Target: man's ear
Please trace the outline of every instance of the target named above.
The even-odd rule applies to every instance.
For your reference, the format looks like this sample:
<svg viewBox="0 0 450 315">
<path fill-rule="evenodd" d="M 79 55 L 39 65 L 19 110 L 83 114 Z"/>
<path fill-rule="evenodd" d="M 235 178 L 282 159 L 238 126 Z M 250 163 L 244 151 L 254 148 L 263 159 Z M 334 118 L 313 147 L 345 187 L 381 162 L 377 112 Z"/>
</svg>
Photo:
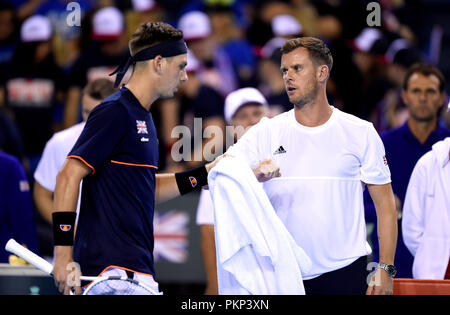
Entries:
<svg viewBox="0 0 450 315">
<path fill-rule="evenodd" d="M 164 58 L 163 58 L 159 55 L 152 60 L 152 66 L 154 71 L 158 74 L 162 74 L 164 66 Z"/>
<path fill-rule="evenodd" d="M 322 65 L 317 68 L 317 80 L 320 82 L 324 82 L 328 79 L 329 75 L 329 70 L 328 66 L 324 65 Z"/>
</svg>

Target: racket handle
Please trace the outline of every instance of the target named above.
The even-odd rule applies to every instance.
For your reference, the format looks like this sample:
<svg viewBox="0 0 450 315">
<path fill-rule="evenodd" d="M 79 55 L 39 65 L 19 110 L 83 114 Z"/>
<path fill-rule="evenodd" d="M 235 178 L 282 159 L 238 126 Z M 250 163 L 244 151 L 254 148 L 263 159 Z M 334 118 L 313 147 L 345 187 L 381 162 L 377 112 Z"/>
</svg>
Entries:
<svg viewBox="0 0 450 315">
<path fill-rule="evenodd" d="M 19 244 L 13 239 L 11 239 L 6 243 L 5 248 L 6 250 L 18 256 L 33 265 L 40 270 L 50 275 L 52 275 L 53 265 L 31 251 Z"/>
</svg>

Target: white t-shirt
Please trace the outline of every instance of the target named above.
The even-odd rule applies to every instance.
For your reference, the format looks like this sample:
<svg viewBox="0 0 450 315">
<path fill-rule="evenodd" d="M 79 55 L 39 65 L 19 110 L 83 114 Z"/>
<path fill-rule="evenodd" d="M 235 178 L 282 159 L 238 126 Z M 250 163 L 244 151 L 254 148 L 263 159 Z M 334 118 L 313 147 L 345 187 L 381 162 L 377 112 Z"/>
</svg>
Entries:
<svg viewBox="0 0 450 315">
<path fill-rule="evenodd" d="M 197 209 L 196 222 L 197 225 L 213 225 L 214 223 L 214 207 L 211 196 L 209 190 L 202 190 L 200 194 L 199 201 Z"/>
<path fill-rule="evenodd" d="M 81 133 L 85 125 L 85 121 L 71 127 L 56 133 L 52 137 L 46 144 L 41 158 L 34 174 L 34 178 L 41 186 L 50 191 L 54 192 L 56 183 L 56 178 L 59 171 L 63 165 L 69 152 L 70 152 Z M 77 210 L 77 214 L 79 209 L 81 190 L 81 183 Z"/>
<path fill-rule="evenodd" d="M 270 119 L 265 117 L 257 124 L 249 129 L 227 152 L 245 159 L 252 168 L 265 158 L 271 158 L 280 167 L 281 177 L 264 182 L 264 188 L 276 212 L 296 241 L 312 259 L 313 267 L 305 279 L 311 279 L 325 273 L 345 267 L 360 257 L 371 253 L 371 249 L 366 240 L 366 230 L 364 214 L 363 197 L 364 183 L 380 185 L 390 183 L 390 172 L 385 157 L 384 146 L 378 134 L 371 123 L 333 108 L 332 115 L 326 123 L 317 127 L 306 127 L 296 121 L 293 109 Z"/>
</svg>

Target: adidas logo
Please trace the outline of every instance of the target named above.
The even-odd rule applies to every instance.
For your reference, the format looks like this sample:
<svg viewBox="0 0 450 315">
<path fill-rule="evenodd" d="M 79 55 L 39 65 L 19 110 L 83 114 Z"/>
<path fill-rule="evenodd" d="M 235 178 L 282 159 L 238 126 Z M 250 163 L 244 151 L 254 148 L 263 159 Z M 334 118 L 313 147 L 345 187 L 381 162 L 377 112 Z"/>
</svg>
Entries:
<svg viewBox="0 0 450 315">
<path fill-rule="evenodd" d="M 281 146 L 273 153 L 274 155 L 279 154 L 286 153 L 286 150 L 282 147 L 284 146 Z"/>
</svg>

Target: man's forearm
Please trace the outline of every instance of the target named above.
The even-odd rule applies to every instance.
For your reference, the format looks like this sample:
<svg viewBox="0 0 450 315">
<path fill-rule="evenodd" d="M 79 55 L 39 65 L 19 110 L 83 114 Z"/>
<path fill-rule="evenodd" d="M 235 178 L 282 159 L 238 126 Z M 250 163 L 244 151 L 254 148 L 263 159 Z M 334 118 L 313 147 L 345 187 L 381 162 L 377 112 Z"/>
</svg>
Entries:
<svg viewBox="0 0 450 315">
<path fill-rule="evenodd" d="M 39 184 L 39 182 L 35 181 L 33 192 L 34 199 L 36 206 L 37 209 L 41 215 L 48 223 L 52 222 L 53 195 L 53 192 L 46 189 Z"/>
<path fill-rule="evenodd" d="M 155 199 L 156 203 L 161 203 L 181 195 L 180 188 L 178 185 L 177 180 L 175 173 L 169 173 L 167 174 L 157 174 L 156 178 Z M 206 176 L 212 168 L 217 164 L 220 159 L 227 155 L 223 154 L 215 159 L 213 162 L 208 163 L 203 166 L 206 171 Z M 201 171 L 200 174 L 202 178 L 199 182 L 204 182 L 204 185 L 206 185 L 205 171 Z M 199 174 L 196 170 L 195 174 Z M 201 188 L 201 185 L 197 186 Z"/>
<path fill-rule="evenodd" d="M 63 173 L 59 173 L 57 178 L 57 182 L 55 188 L 54 198 L 53 203 L 53 212 L 63 212 L 67 211 L 71 212 L 75 212 L 77 207 L 79 188 L 80 183 Z"/>
<path fill-rule="evenodd" d="M 180 195 L 180 193 L 176 181 L 174 172 L 167 174 L 156 174 L 156 178 L 155 199 L 156 203 L 161 203 L 176 197 Z"/>
<path fill-rule="evenodd" d="M 397 222 L 397 211 L 396 211 L 394 195 L 390 184 L 384 185 L 368 185 L 369 191 L 370 194 L 374 203 L 377 215 L 379 247 L 380 257 L 380 262 L 387 264 L 393 264 L 395 255 L 398 231 Z"/>
<path fill-rule="evenodd" d="M 397 214 L 395 209 L 389 211 L 382 211 L 377 220 L 378 222 L 378 228 L 379 250 L 379 258 L 380 262 L 387 264 L 394 264 L 394 260 L 396 248 L 398 231 L 397 222 Z"/>
</svg>

